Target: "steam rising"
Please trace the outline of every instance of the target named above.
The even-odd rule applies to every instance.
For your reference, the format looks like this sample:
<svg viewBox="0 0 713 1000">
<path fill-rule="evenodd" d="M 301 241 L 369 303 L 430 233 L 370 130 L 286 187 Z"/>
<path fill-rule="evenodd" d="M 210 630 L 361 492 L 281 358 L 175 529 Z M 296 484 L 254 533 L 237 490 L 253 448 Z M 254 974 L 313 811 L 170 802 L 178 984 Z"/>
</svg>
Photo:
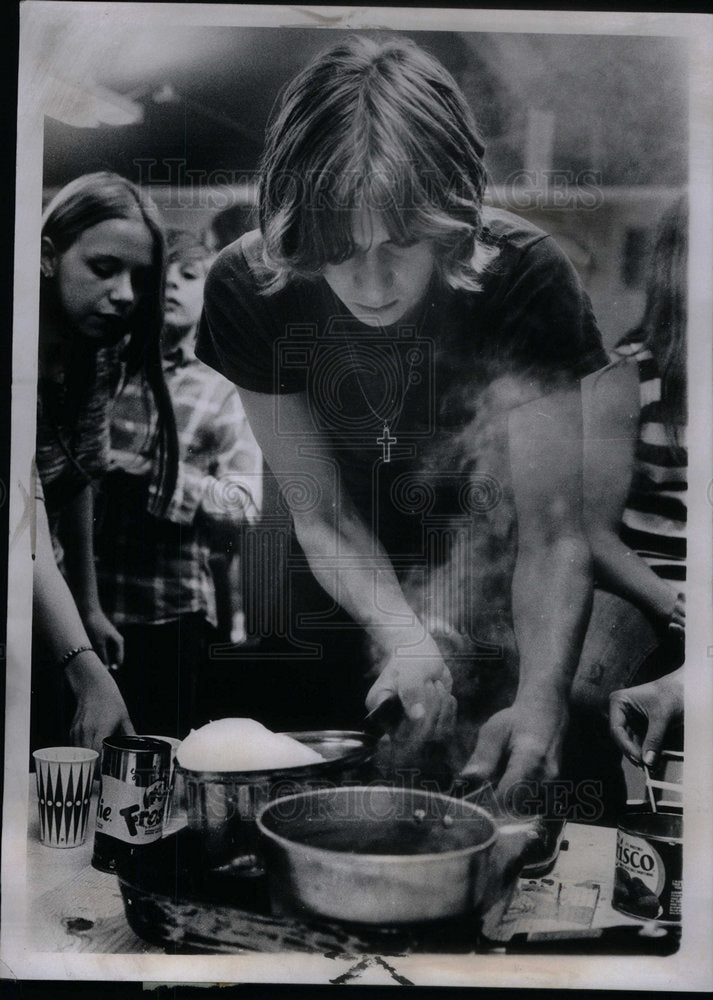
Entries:
<svg viewBox="0 0 713 1000">
<path fill-rule="evenodd" d="M 476 393 L 461 390 L 457 404 L 468 417 L 459 429 L 439 435 L 423 458 L 420 472 L 427 481 L 440 478 L 450 489 L 455 504 L 433 524 L 425 572 L 421 567 L 410 570 L 401 584 L 407 600 L 440 649 L 453 677 L 453 692 L 458 702 L 457 735 L 449 752 L 454 773 L 458 771 L 473 750 L 481 724 L 513 701 L 518 683 L 518 652 L 513 629 L 511 609 L 512 580 L 517 552 L 517 522 L 509 469 L 508 417 L 516 408 L 543 396 L 545 390 L 539 378 L 531 374 L 500 376 Z"/>
</svg>

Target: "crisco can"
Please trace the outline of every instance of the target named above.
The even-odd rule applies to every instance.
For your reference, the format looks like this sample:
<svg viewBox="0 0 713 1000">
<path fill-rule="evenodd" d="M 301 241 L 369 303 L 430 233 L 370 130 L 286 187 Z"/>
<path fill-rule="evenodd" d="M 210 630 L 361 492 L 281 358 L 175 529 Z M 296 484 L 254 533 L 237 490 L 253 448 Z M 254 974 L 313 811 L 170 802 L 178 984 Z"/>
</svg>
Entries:
<svg viewBox="0 0 713 1000">
<path fill-rule="evenodd" d="M 118 861 L 160 838 L 163 830 L 164 808 L 169 779 L 171 756 L 171 744 L 158 738 L 135 736 L 109 737 L 103 741 L 100 796 L 98 802 L 92 866 L 104 871 L 116 871 Z"/>
<path fill-rule="evenodd" d="M 626 813 L 619 823 L 617 833 L 615 881 L 612 905 L 623 913 L 643 919 L 666 921 L 681 921 L 683 818 L 680 812 L 633 812 Z"/>
</svg>

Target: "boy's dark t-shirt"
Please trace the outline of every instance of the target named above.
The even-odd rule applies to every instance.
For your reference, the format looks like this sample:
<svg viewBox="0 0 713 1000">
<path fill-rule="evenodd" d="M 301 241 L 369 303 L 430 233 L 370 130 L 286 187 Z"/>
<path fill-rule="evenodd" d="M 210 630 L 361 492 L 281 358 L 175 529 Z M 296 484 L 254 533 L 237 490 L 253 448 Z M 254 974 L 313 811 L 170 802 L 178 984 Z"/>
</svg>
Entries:
<svg viewBox="0 0 713 1000">
<path fill-rule="evenodd" d="M 484 237 L 498 252 L 481 278 L 481 292 L 448 290 L 434 277 L 422 306 L 392 327 L 369 327 L 351 316 L 323 280 L 294 282 L 271 296 L 260 292 L 261 234 L 248 233 L 220 253 L 208 277 L 197 347 L 197 357 L 245 389 L 276 395 L 276 432 L 289 436 L 291 428 L 280 421 L 280 395 L 306 391 L 315 431 L 328 439 L 351 497 L 390 552 L 404 551 L 404 510 L 394 511 L 394 491 L 404 493 L 404 474 L 463 467 L 464 430 L 472 429 L 467 461 L 472 468 L 498 420 L 509 408 L 546 391 L 564 379 L 579 378 L 608 363 L 590 303 L 573 267 L 550 235 L 502 210 L 484 209 Z"/>
</svg>

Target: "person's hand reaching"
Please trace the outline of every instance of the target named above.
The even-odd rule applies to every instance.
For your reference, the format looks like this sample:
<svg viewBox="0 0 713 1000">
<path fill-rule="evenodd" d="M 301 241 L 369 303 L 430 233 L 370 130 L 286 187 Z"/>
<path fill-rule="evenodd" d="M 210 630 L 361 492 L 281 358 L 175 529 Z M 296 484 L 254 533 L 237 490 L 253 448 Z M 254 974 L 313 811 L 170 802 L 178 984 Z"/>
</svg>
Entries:
<svg viewBox="0 0 713 1000">
<path fill-rule="evenodd" d="M 649 683 L 613 692 L 610 698 L 610 731 L 614 740 L 632 763 L 651 767 L 655 765 L 670 727 L 680 723 L 683 717 L 683 667 L 674 672 Z"/>
<path fill-rule="evenodd" d="M 70 739 L 73 745 L 95 749 L 101 753 L 104 738 L 117 734 L 134 735 L 135 731 L 122 696 L 112 676 L 93 651 L 84 651 L 73 659 L 65 670 L 65 675 L 76 704 L 70 731 Z"/>
<path fill-rule="evenodd" d="M 452 677 L 435 642 L 429 635 L 413 645 L 400 647 L 390 654 L 379 676 L 366 696 L 366 709 L 371 711 L 389 698 L 398 697 L 403 706 L 406 717 L 413 723 L 419 723 L 422 731 L 428 728 L 435 730 L 438 720 L 443 714 L 440 707 L 445 696 L 451 697 Z M 440 682 L 440 689 L 443 693 L 434 698 L 436 682 Z"/>
</svg>

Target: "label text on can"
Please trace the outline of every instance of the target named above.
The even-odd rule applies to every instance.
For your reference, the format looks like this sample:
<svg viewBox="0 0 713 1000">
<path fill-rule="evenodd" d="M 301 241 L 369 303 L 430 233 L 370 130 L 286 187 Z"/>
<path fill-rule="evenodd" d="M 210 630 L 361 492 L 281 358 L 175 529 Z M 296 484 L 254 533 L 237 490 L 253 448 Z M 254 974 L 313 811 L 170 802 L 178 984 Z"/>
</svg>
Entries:
<svg viewBox="0 0 713 1000">
<path fill-rule="evenodd" d="M 162 778 L 145 788 L 133 786 L 110 775 L 103 775 L 101 793 L 97 811 L 96 830 L 120 840 L 131 843 L 145 843 L 158 839 L 162 833 L 163 808 L 166 791 L 165 782 Z"/>
<path fill-rule="evenodd" d="M 653 841 L 644 836 L 619 829 L 617 835 L 615 878 L 613 905 L 622 912 L 646 919 L 679 920 L 681 913 L 681 861 L 681 842 L 661 840 Z"/>
</svg>

